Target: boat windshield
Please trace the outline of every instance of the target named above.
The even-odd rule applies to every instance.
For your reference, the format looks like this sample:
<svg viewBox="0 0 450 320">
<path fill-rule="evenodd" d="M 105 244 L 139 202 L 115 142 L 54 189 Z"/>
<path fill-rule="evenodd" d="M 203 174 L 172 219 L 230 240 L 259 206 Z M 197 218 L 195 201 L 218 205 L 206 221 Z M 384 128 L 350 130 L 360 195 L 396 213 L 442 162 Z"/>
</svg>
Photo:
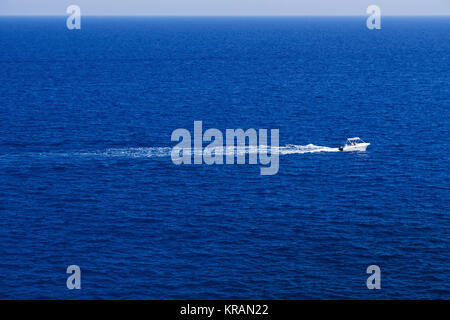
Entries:
<svg viewBox="0 0 450 320">
<path fill-rule="evenodd" d="M 351 146 L 352 145 L 361 144 L 359 143 L 363 143 L 365 142 L 361 139 L 357 137 L 355 138 L 348 138 L 346 144 Z"/>
</svg>

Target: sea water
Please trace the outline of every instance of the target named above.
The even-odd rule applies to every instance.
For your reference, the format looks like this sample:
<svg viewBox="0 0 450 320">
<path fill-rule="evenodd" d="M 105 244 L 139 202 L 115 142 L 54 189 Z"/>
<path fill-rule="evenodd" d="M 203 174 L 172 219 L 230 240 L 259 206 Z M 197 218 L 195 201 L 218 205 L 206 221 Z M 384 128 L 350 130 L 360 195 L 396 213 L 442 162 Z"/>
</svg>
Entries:
<svg viewBox="0 0 450 320">
<path fill-rule="evenodd" d="M 224 299 L 241 298 L 266 299 L 345 298 L 450 298 L 449 272 L 450 210 L 449 146 L 450 122 L 450 22 L 448 18 L 384 18 L 381 30 L 367 30 L 365 18 L 83 18 L 82 30 L 67 30 L 64 18 L 1 18 L 0 30 L 0 298 Z M 280 141 L 279 173 L 261 177 L 258 165 L 175 165 L 170 159 L 172 132 L 178 128 L 192 128 L 193 121 L 202 121 L 207 128 L 279 129 Z M 366 152 L 340 152 L 336 148 L 355 135 L 371 143 Z M 66 289 L 66 267 L 77 264 L 81 270 L 81 290 Z M 378 265 L 381 270 L 381 290 L 368 290 L 366 284 L 368 265 Z"/>
</svg>

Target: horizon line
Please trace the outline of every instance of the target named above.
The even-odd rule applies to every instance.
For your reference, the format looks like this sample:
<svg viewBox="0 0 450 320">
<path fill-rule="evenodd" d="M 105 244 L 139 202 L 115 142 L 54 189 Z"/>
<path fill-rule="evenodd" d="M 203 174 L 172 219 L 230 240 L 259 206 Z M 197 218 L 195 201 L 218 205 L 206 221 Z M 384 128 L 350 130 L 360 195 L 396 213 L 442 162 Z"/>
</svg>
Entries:
<svg viewBox="0 0 450 320">
<path fill-rule="evenodd" d="M 244 17 L 278 17 L 282 18 L 284 17 L 288 18 L 293 17 L 326 17 L 324 18 L 333 17 L 368 17 L 368 15 L 355 14 L 341 15 L 326 14 L 320 15 L 254 15 L 217 15 L 213 14 L 209 15 L 168 15 L 160 14 L 162 15 L 155 14 L 151 15 L 139 14 L 127 14 L 123 15 L 119 14 L 82 14 L 82 16 L 87 17 L 195 17 L 204 18 L 211 17 Z M 68 17 L 68 14 L 1 14 L 0 12 L 0 17 Z M 450 17 L 450 14 L 384 14 L 383 13 L 382 17 Z"/>
</svg>

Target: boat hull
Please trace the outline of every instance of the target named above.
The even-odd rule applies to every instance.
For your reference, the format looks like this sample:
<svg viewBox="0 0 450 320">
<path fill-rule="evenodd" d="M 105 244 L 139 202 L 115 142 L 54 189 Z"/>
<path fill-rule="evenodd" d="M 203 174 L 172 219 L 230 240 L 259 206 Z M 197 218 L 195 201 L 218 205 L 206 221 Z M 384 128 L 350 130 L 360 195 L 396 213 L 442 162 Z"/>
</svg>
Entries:
<svg viewBox="0 0 450 320">
<path fill-rule="evenodd" d="M 361 143 L 353 146 L 349 146 L 349 145 L 344 146 L 342 151 L 366 151 L 367 147 L 371 144 L 369 143 Z"/>
</svg>

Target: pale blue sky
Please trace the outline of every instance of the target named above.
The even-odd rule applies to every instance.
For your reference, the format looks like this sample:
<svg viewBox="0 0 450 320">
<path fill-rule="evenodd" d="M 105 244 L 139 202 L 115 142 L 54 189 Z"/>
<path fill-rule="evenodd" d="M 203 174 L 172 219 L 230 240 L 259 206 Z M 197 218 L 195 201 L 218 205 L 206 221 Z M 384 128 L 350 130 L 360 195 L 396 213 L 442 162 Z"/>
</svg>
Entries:
<svg viewBox="0 0 450 320">
<path fill-rule="evenodd" d="M 366 15 L 366 8 L 373 3 L 380 6 L 382 15 L 450 15 L 450 0 L 67 0 L 0 0 L 0 15 L 66 15 L 66 8 L 72 4 L 80 5 L 83 15 L 242 15 L 328 15 Z"/>
</svg>

